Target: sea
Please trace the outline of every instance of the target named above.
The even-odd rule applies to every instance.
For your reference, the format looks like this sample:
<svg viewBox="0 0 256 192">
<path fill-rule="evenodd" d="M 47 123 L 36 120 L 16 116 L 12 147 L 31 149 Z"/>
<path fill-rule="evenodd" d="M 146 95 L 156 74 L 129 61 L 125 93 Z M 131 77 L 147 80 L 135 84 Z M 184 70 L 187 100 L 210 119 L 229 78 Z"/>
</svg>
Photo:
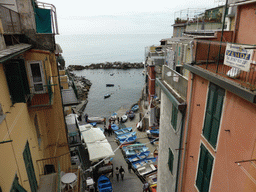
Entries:
<svg viewBox="0 0 256 192">
<path fill-rule="evenodd" d="M 170 34 L 102 34 L 104 35 L 96 34 L 97 35 L 89 34 L 80 34 L 78 35 L 62 35 L 56 36 L 56 41 L 61 47 L 63 51 L 62 54 L 66 62 L 66 66 L 71 65 L 87 65 L 99 63 L 114 62 L 116 61 L 121 62 L 145 62 L 145 51 L 147 46 L 160 45 L 160 40 L 166 38 L 170 38 Z M 142 89 L 145 84 L 145 78 L 142 74 L 143 69 L 131 69 L 127 70 L 115 69 L 98 69 L 90 70 L 75 71 L 73 72 L 78 76 L 83 76 L 93 82 L 88 95 L 88 103 L 83 114 L 87 113 L 89 116 L 110 117 L 115 112 L 122 107 L 128 108 L 139 100 L 141 96 Z M 109 98 L 104 99 L 104 94 L 111 94 Z M 106 84 L 114 84 L 114 87 L 106 87 Z M 109 74 L 115 74 L 112 76 Z"/>
</svg>

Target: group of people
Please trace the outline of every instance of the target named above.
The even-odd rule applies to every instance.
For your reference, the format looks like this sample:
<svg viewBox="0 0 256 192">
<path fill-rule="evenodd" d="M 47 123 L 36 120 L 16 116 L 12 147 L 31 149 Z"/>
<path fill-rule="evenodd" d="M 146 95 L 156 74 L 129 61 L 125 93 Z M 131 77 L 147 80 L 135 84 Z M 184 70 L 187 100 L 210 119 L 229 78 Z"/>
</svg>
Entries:
<svg viewBox="0 0 256 192">
<path fill-rule="evenodd" d="M 117 166 L 115 172 L 117 180 L 118 182 L 119 180 L 119 173 L 121 176 L 122 181 L 124 178 L 124 174 L 125 172 L 122 166 L 120 166 L 120 170 Z"/>
</svg>

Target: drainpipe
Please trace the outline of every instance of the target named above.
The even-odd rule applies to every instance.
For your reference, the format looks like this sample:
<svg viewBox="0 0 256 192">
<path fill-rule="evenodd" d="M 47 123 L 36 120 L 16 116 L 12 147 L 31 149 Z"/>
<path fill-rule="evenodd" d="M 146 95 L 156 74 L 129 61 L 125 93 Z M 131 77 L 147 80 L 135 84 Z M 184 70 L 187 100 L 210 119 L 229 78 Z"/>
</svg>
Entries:
<svg viewBox="0 0 256 192">
<path fill-rule="evenodd" d="M 179 146 L 180 151 L 179 149 L 178 160 L 177 172 L 176 181 L 175 192 L 177 192 L 178 188 L 179 180 L 180 170 L 179 172 L 181 162 L 180 159 L 180 158 L 182 154 L 182 148 L 181 150 L 182 146 L 183 134 L 184 130 L 184 126 L 185 114 L 185 110 L 183 114 L 182 112 L 182 119 L 181 130 L 181 134 Z"/>
<path fill-rule="evenodd" d="M 192 72 L 191 75 L 191 88 L 189 102 L 188 109 L 187 118 L 186 127 L 185 125 L 186 131 L 185 136 L 184 151 L 182 163 L 183 161 L 183 163 L 181 175 L 181 181 L 180 183 L 181 187 L 180 191 L 182 191 L 183 177 L 185 162 L 186 151 L 187 141 L 188 133 L 190 118 L 191 105 L 192 99 L 193 86 L 193 82 L 194 76 Z"/>
</svg>

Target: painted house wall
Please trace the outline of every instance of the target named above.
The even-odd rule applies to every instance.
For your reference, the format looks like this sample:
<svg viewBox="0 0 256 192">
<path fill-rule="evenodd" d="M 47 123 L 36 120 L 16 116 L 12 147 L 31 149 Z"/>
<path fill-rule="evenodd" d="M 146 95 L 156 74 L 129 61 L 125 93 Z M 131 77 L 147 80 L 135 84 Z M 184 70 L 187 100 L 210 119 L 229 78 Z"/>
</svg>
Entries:
<svg viewBox="0 0 256 192">
<path fill-rule="evenodd" d="M 177 125 L 176 132 L 172 127 L 171 123 L 172 113 L 172 104 L 170 100 L 163 91 L 161 91 L 161 95 L 160 128 L 159 154 L 158 159 L 158 179 L 157 190 L 158 192 L 175 191 L 176 180 L 177 174 L 178 158 L 179 150 L 179 146 L 181 130 L 182 122 L 181 124 L 182 119 L 182 115 L 179 111 L 178 113 L 177 120 Z M 168 166 L 169 152 L 169 148 L 171 149 L 174 156 L 173 167 L 173 173 L 171 173 Z"/>
</svg>

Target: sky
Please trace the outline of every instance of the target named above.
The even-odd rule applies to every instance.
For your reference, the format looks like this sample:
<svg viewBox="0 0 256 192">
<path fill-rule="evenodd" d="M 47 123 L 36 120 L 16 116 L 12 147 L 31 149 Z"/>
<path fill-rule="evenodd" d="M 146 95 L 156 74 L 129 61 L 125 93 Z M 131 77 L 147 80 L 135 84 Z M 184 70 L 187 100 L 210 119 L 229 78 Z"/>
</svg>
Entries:
<svg viewBox="0 0 256 192">
<path fill-rule="evenodd" d="M 173 30 L 171 25 L 174 23 L 174 14 L 175 12 L 189 8 L 211 8 L 219 5 L 215 0 L 146 0 L 131 0 L 127 1 L 117 0 L 95 0 L 91 1 L 81 0 L 75 0 L 71 1 L 63 0 L 45 0 L 42 2 L 53 4 L 56 8 L 57 12 L 58 26 L 60 34 L 64 35 L 77 34 L 163 34 L 169 33 Z"/>
</svg>

